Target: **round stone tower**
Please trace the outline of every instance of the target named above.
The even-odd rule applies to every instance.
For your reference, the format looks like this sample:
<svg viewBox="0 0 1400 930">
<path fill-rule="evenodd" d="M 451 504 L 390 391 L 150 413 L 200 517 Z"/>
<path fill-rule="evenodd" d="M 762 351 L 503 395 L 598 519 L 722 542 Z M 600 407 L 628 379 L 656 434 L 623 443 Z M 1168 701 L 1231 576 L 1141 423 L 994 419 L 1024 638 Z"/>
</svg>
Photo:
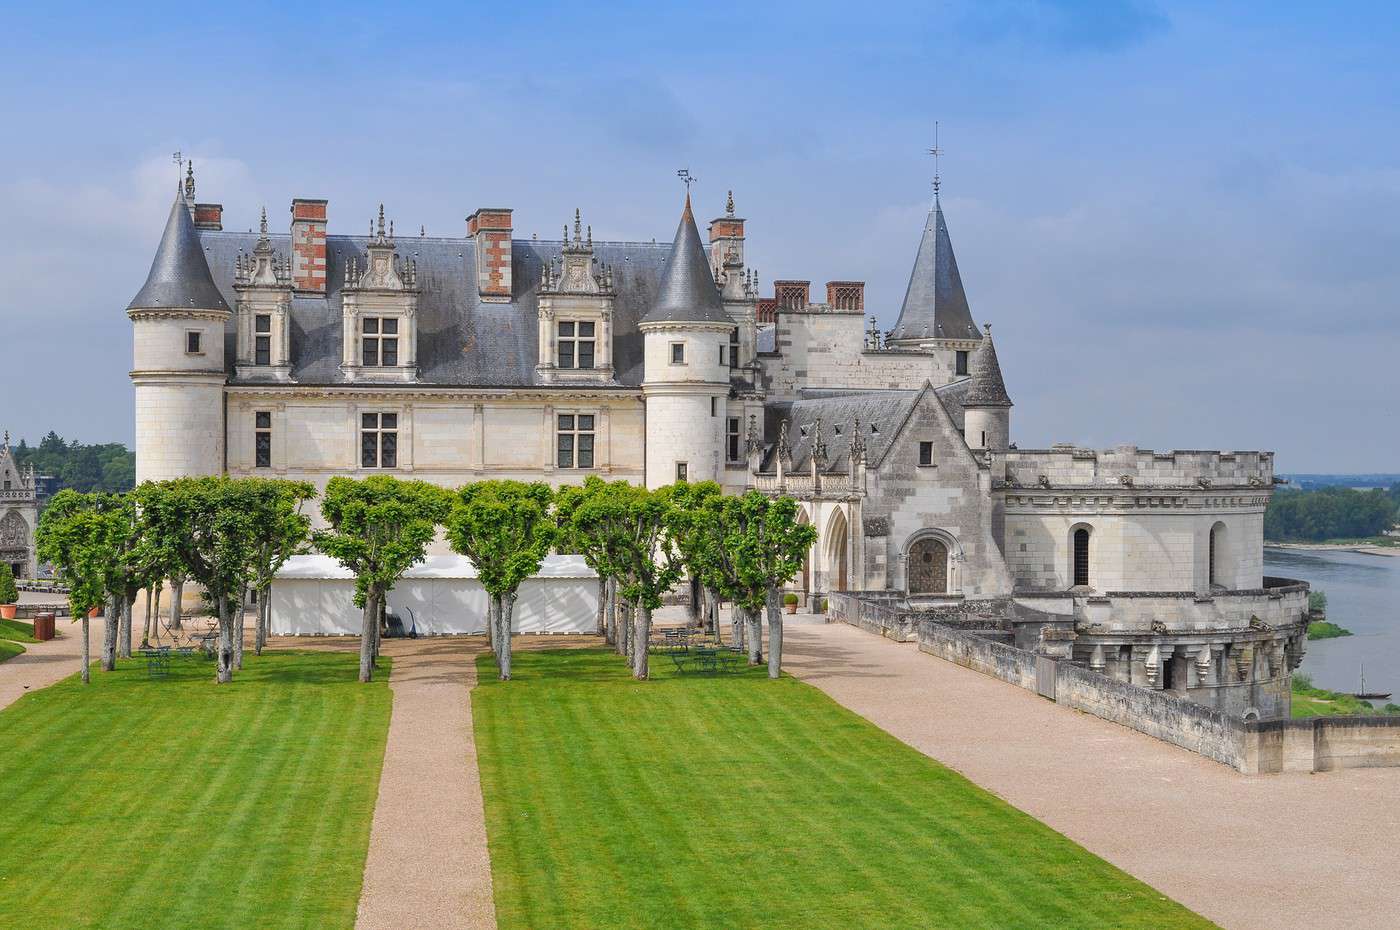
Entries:
<svg viewBox="0 0 1400 930">
<path fill-rule="evenodd" d="M 213 281 L 186 197 L 178 191 L 146 283 L 126 308 L 134 329 L 134 361 L 131 376 L 135 387 L 136 439 L 136 481 L 161 480 L 177 477 L 222 474 L 224 467 L 225 328 L 232 312 Z"/>
<path fill-rule="evenodd" d="M 734 324 L 725 310 L 694 221 L 688 193 L 685 205 L 655 301 L 638 324 L 644 338 L 645 474 L 647 488 L 664 486 L 682 478 L 691 481 L 719 480 L 730 374 L 727 359 L 729 336 Z"/>
<path fill-rule="evenodd" d="M 1009 419 L 1012 402 L 1007 393 L 990 331 L 990 324 L 984 324 L 984 334 L 978 347 L 973 353 L 970 364 L 970 386 L 963 400 L 964 414 L 964 433 L 967 444 L 974 449 L 985 449 L 999 452 L 1007 450 L 1009 442 Z"/>
</svg>

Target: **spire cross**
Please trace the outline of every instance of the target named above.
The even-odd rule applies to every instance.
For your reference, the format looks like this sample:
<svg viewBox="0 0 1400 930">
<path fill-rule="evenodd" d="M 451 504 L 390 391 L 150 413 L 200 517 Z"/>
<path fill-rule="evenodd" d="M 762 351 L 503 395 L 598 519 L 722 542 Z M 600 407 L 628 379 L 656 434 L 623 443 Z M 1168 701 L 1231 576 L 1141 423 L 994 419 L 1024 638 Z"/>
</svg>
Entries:
<svg viewBox="0 0 1400 930">
<path fill-rule="evenodd" d="M 938 195 L 940 188 L 939 159 L 943 152 L 938 143 L 939 133 L 939 121 L 935 121 L 935 138 L 933 147 L 927 150 L 927 154 L 933 157 L 935 168 L 933 182 L 932 181 L 935 196 Z"/>
</svg>

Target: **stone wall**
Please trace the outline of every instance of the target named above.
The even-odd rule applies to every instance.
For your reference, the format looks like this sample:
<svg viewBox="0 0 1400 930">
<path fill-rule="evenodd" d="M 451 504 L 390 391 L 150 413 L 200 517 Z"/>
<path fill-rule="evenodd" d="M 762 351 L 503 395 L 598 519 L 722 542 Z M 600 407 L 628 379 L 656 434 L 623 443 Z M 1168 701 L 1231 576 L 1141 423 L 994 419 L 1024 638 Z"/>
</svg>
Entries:
<svg viewBox="0 0 1400 930">
<path fill-rule="evenodd" d="M 827 595 L 829 620 L 848 623 L 868 632 L 901 642 L 911 642 L 917 639 L 918 619 L 900 606 L 897 593 L 889 592 L 832 592 Z"/>
<path fill-rule="evenodd" d="M 1324 772 L 1351 768 L 1400 766 L 1400 716 L 1336 716 L 1251 723 L 1246 726 L 1245 756 L 1240 770 L 1251 773 Z"/>
<path fill-rule="evenodd" d="M 779 311 L 776 326 L 776 352 L 759 357 L 761 384 L 771 400 L 794 400 L 799 388 L 910 389 L 930 379 L 934 385 L 946 384 L 955 377 L 946 361 L 931 353 L 911 350 L 868 351 L 864 347 L 865 317 L 861 311 L 804 311 Z"/>
<path fill-rule="evenodd" d="M 1272 488 L 1274 454 L 1266 452 L 1174 451 L 1161 453 L 1129 445 L 1107 450 L 1095 450 L 1066 446 L 1043 450 L 1010 450 L 1006 456 L 1008 479 L 1023 486 L 1034 487 L 1044 475 L 1054 487 L 1119 485 L 1123 475 L 1132 478 L 1132 486 L 1184 487 L 1199 486 L 1202 477 L 1212 484 Z"/>
</svg>

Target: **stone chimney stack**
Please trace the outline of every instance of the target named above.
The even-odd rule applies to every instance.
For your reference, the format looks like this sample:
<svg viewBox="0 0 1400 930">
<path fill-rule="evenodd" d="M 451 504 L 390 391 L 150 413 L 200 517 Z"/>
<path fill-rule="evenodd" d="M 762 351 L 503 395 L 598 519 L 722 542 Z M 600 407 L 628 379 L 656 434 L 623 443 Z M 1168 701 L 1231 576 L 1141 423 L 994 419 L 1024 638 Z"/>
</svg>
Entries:
<svg viewBox="0 0 1400 930">
<path fill-rule="evenodd" d="M 222 230 L 221 218 L 223 209 L 221 204 L 196 203 L 194 213 L 194 223 L 197 229 Z"/>
<path fill-rule="evenodd" d="M 325 295 L 327 287 L 327 200 L 297 198 L 291 204 L 292 270 L 292 281 L 296 293 L 318 295 Z"/>
<path fill-rule="evenodd" d="M 860 281 L 831 281 L 826 283 L 827 293 L 827 304 L 832 310 L 864 312 L 864 291 L 865 283 Z"/>
<path fill-rule="evenodd" d="M 728 261 L 732 261 L 735 256 L 739 266 L 744 266 L 744 218 L 736 216 L 732 192 L 728 196 L 725 215 L 712 220 L 709 227 L 709 240 L 710 262 L 712 269 L 723 269 Z"/>
<path fill-rule="evenodd" d="M 774 285 L 774 296 L 779 310 L 804 310 L 810 302 L 810 281 L 802 280 L 775 280 Z"/>
<path fill-rule="evenodd" d="M 476 242 L 477 285 L 479 297 L 486 302 L 509 302 L 512 296 L 512 210 L 508 208 L 481 208 L 467 218 L 467 235 Z"/>
</svg>

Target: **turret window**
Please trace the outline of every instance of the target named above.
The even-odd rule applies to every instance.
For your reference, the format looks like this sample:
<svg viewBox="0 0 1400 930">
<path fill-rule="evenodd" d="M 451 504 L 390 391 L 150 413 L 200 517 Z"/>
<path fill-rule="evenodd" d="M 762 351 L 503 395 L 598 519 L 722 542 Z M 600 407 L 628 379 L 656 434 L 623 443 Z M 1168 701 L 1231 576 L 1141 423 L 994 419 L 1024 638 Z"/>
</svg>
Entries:
<svg viewBox="0 0 1400 930">
<path fill-rule="evenodd" d="M 255 419 L 254 446 L 254 468 L 270 468 L 272 453 L 272 416 L 270 411 L 259 411 L 254 414 Z"/>
<path fill-rule="evenodd" d="M 390 317 L 365 317 L 362 321 L 362 365 L 369 367 L 394 367 L 398 365 L 398 319 Z"/>
<path fill-rule="evenodd" d="M 254 365 L 266 366 L 271 364 L 271 316 L 267 314 L 256 314 L 254 320 Z"/>
<path fill-rule="evenodd" d="M 674 342 L 670 344 L 670 363 L 674 365 L 685 365 L 685 344 L 682 342 Z"/>
<path fill-rule="evenodd" d="M 397 413 L 364 413 L 361 417 L 361 465 L 365 468 L 397 468 Z"/>
<path fill-rule="evenodd" d="M 965 350 L 960 350 L 955 352 L 955 371 L 956 375 L 964 376 L 969 374 L 969 352 Z"/>
<path fill-rule="evenodd" d="M 557 465 L 561 468 L 577 468 L 586 469 L 594 467 L 595 426 L 595 416 L 585 414 L 560 414 L 557 418 Z"/>
<path fill-rule="evenodd" d="M 1080 527 L 1074 531 L 1072 539 L 1072 552 L 1073 586 L 1087 587 L 1090 583 L 1090 532 L 1088 528 Z"/>
<path fill-rule="evenodd" d="M 740 417 L 728 417 L 726 427 L 726 442 L 727 462 L 740 462 Z"/>
<path fill-rule="evenodd" d="M 933 459 L 933 441 L 922 441 L 919 443 L 918 462 L 919 466 L 930 466 L 934 464 Z"/>
<path fill-rule="evenodd" d="M 557 365 L 560 369 L 576 369 L 585 370 L 594 368 L 596 341 L 596 323 L 592 321 L 559 321 L 557 337 L 558 354 Z"/>
<path fill-rule="evenodd" d="M 728 349 L 728 366 L 732 369 L 739 368 L 739 330 L 736 326 L 730 333 Z"/>
<path fill-rule="evenodd" d="M 201 343 L 201 332 L 197 330 L 190 330 L 186 332 L 186 353 L 192 355 L 199 355 L 203 354 Z"/>
<path fill-rule="evenodd" d="M 688 463 L 684 462 L 676 462 L 676 482 L 683 482 L 688 481 Z"/>
</svg>

